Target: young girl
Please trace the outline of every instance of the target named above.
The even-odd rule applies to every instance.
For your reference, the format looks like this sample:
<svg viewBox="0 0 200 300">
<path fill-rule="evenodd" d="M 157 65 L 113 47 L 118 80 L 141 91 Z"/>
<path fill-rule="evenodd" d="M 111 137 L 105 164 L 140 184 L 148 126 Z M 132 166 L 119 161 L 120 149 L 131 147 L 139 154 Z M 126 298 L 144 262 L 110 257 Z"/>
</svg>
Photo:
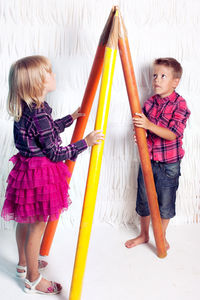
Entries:
<svg viewBox="0 0 200 300">
<path fill-rule="evenodd" d="M 17 267 L 17 277 L 26 278 L 24 291 L 28 293 L 55 294 L 60 293 L 62 288 L 60 284 L 46 280 L 39 274 L 39 270 L 44 269 L 48 263 L 38 260 L 41 238 L 45 228 L 46 220 L 52 221 L 58 218 L 62 210 L 67 209 L 70 203 L 66 178 L 70 176 L 67 166 L 62 161 L 68 159 L 75 160 L 79 154 L 90 146 L 100 143 L 103 138 L 101 131 L 93 131 L 82 140 L 64 147 L 60 146 L 61 140 L 59 133 L 63 132 L 65 128 L 71 125 L 75 119 L 84 115 L 79 108 L 72 114 L 60 119 L 53 121 L 51 114 L 52 110 L 45 100 L 47 94 L 56 88 L 55 74 L 52 73 L 51 65 L 48 59 L 42 56 L 31 56 L 20 59 L 11 66 L 9 77 L 8 111 L 14 118 L 14 139 L 16 147 L 19 152 L 10 159 L 13 163 L 14 167 L 9 174 L 5 200 L 1 215 L 6 221 L 14 220 L 18 223 L 16 230 L 16 239 L 18 248 L 19 260 Z"/>
</svg>

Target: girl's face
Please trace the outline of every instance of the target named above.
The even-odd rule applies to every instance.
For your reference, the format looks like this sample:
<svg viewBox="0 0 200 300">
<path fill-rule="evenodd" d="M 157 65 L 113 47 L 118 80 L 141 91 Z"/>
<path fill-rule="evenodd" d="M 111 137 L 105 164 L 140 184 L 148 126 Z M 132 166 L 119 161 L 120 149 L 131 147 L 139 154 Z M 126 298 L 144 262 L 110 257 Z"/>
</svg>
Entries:
<svg viewBox="0 0 200 300">
<path fill-rule="evenodd" d="M 179 78 L 174 78 L 173 69 L 164 65 L 154 65 L 153 76 L 153 83 L 152 83 L 154 91 L 157 94 L 162 98 L 169 96 L 174 91 L 177 86 L 179 82 Z"/>
<path fill-rule="evenodd" d="M 47 72 L 46 71 L 44 87 L 46 94 L 55 90 L 56 88 L 56 82 L 55 75 L 52 71 L 51 73 Z"/>
</svg>

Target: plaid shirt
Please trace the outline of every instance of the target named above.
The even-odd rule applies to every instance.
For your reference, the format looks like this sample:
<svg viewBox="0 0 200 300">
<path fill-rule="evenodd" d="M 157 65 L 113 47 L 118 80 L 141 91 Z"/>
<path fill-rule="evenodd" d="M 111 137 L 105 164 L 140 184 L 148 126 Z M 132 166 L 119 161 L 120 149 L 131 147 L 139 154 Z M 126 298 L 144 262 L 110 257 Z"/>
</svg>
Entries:
<svg viewBox="0 0 200 300">
<path fill-rule="evenodd" d="M 73 123 L 73 119 L 71 115 L 69 115 L 63 118 L 53 121 L 51 114 L 52 110 L 45 101 L 43 107 L 37 108 L 33 104 L 33 108 L 30 110 L 24 101 L 23 115 L 18 122 L 14 122 L 14 139 L 16 147 L 19 151 L 22 156 L 27 157 L 33 157 L 37 156 L 41 157 L 46 156 L 52 161 L 56 162 L 70 159 L 71 160 L 75 160 L 80 153 L 87 148 L 86 140 L 81 140 L 73 144 L 71 144 L 65 147 L 59 146 L 62 142 L 59 133 L 63 132 L 65 128 L 69 126 Z"/>
<path fill-rule="evenodd" d="M 186 122 L 190 115 L 190 111 L 187 107 L 186 102 L 178 93 L 174 92 L 169 96 L 162 99 L 159 95 L 155 95 L 147 100 L 144 104 L 143 112 L 150 121 L 157 125 L 161 127 L 167 128 L 177 135 L 175 140 L 167 140 L 160 137 L 149 131 L 148 132 L 147 141 L 150 155 L 150 159 L 157 161 L 168 163 L 173 163 L 178 161 L 184 157 L 184 151 L 182 147 L 182 143 L 183 133 L 186 126 Z"/>
</svg>

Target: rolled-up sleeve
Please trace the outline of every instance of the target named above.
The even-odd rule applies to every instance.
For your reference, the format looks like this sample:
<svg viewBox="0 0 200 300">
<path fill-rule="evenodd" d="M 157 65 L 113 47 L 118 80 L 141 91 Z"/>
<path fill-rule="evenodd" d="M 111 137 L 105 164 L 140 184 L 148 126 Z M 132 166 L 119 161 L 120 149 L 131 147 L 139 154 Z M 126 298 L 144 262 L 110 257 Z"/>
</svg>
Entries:
<svg viewBox="0 0 200 300">
<path fill-rule="evenodd" d="M 88 147 L 85 140 L 81 140 L 73 144 L 69 144 L 68 146 L 61 147 L 55 138 L 54 125 L 54 123 L 49 115 L 44 112 L 41 113 L 36 115 L 33 119 L 35 127 L 35 138 L 37 139 L 38 145 L 45 156 L 49 158 L 52 161 L 56 162 L 66 160 L 76 160 L 77 156 Z M 60 122 L 59 125 L 61 124 Z"/>
<path fill-rule="evenodd" d="M 190 111 L 187 107 L 186 103 L 184 99 L 180 100 L 174 112 L 171 120 L 168 127 L 177 137 L 183 137 L 183 133 L 186 126 L 187 119 L 189 118 L 191 112 Z"/>
</svg>

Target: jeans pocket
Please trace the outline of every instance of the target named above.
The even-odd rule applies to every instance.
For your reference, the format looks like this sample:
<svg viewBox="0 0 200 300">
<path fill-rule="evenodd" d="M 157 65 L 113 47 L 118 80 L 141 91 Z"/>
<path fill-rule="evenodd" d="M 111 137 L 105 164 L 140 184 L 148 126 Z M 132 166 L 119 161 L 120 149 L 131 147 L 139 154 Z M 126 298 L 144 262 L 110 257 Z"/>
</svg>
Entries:
<svg viewBox="0 0 200 300">
<path fill-rule="evenodd" d="M 175 178 L 181 175 L 180 172 L 180 161 L 179 161 L 175 163 L 166 163 L 164 166 L 165 173 L 167 177 L 171 178 Z"/>
</svg>

